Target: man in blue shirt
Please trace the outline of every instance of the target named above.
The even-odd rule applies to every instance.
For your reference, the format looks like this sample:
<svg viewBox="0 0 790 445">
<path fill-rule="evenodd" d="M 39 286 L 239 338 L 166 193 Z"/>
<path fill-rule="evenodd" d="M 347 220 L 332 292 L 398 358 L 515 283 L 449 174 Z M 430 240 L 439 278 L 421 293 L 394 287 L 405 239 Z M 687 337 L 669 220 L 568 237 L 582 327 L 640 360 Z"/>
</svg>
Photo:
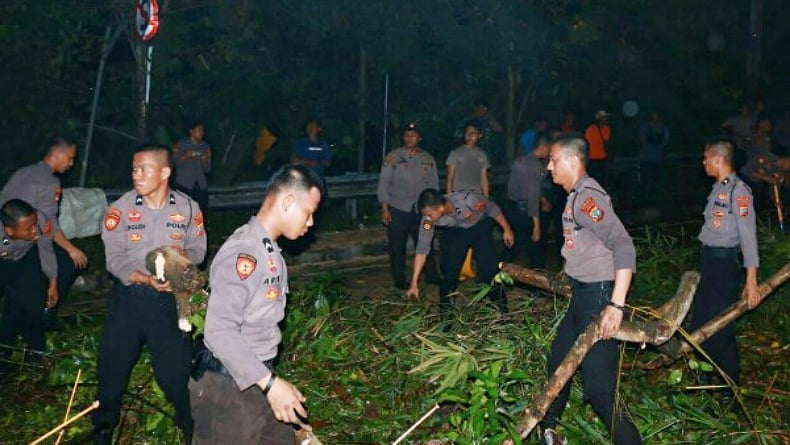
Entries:
<svg viewBox="0 0 790 445">
<path fill-rule="evenodd" d="M 329 144 L 324 140 L 319 137 L 322 130 L 320 122 L 316 119 L 311 119 L 305 125 L 304 130 L 305 136 L 295 141 L 293 145 L 290 160 L 291 164 L 300 165 L 304 165 L 312 169 L 320 178 L 325 192 L 326 191 L 325 170 L 331 163 L 332 156 Z"/>
</svg>

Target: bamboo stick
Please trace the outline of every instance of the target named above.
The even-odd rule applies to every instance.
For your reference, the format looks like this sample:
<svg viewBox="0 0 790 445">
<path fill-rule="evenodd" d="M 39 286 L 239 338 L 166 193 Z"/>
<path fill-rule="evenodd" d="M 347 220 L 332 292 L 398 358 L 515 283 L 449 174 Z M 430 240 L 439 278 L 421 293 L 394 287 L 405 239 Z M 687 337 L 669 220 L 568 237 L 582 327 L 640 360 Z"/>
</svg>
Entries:
<svg viewBox="0 0 790 445">
<path fill-rule="evenodd" d="M 99 407 L 99 401 L 95 401 L 82 411 L 70 419 L 57 426 L 45 434 L 29 444 L 30 445 L 36 445 L 42 442 L 51 436 L 70 425 L 80 418 L 86 415 Z"/>
<path fill-rule="evenodd" d="M 81 369 L 78 369 L 78 372 L 71 393 L 69 401 L 64 418 L 63 422 L 67 422 L 76 393 L 77 388 L 80 380 L 81 373 Z M 59 445 L 62 439 L 65 429 L 61 429 L 61 430 L 55 443 L 55 445 Z"/>
</svg>

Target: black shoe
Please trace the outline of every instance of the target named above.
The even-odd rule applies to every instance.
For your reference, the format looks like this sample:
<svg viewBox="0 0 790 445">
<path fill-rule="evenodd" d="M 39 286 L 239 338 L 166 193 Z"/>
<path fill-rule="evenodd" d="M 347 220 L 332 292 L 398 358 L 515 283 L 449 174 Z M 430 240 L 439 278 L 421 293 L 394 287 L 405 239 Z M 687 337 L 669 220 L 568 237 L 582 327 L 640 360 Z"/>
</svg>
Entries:
<svg viewBox="0 0 790 445">
<path fill-rule="evenodd" d="M 733 391 L 729 389 L 725 389 L 720 392 L 719 406 L 725 411 L 735 411 L 740 407 L 735 399 Z"/>
<path fill-rule="evenodd" d="M 93 445 L 112 445 L 113 432 L 113 428 L 95 428 L 92 435 L 93 439 Z"/>
</svg>

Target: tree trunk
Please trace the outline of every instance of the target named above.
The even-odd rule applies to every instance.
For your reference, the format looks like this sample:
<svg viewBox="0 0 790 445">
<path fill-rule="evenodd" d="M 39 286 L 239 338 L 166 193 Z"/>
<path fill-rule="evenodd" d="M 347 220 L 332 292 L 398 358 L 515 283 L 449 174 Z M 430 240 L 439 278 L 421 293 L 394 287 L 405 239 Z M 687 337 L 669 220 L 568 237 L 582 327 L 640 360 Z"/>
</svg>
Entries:
<svg viewBox="0 0 790 445">
<path fill-rule="evenodd" d="M 570 297 L 571 293 L 570 285 L 567 280 L 567 276 L 563 274 L 558 274 L 554 276 L 550 276 L 547 272 L 527 268 L 510 263 L 500 263 L 499 268 L 519 282 L 558 294 L 563 296 Z"/>
<path fill-rule="evenodd" d="M 701 344 L 724 327 L 733 322 L 742 315 L 749 311 L 747 303 L 744 298 L 732 305 L 715 318 L 693 332 L 690 336 L 691 343 L 687 341 L 677 338 L 659 348 L 664 355 L 663 359 L 658 363 L 661 365 L 668 365 L 675 361 L 684 354 L 690 352 L 693 348 L 692 343 L 697 345 Z M 762 283 L 759 285 L 760 298 L 760 302 L 790 279 L 790 262 Z"/>
<path fill-rule="evenodd" d="M 685 272 L 675 296 L 660 308 L 650 314 L 657 318 L 650 321 L 643 320 L 631 321 L 624 320 L 615 338 L 622 341 L 643 343 L 662 344 L 670 338 L 685 317 L 690 307 L 700 279 L 698 272 Z M 599 319 L 596 317 L 576 340 L 573 346 L 538 395 L 534 397 L 532 404 L 525 410 L 523 418 L 516 427 L 521 438 L 526 438 L 545 415 L 548 408 L 576 371 L 590 350 L 599 339 L 600 335 Z"/>
</svg>

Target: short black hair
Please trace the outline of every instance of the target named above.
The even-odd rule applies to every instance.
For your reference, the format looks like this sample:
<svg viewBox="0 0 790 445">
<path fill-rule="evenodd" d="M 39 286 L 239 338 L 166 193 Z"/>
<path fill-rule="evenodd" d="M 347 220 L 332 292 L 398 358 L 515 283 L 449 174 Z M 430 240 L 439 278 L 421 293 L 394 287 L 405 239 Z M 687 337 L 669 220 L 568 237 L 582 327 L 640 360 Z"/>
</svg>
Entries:
<svg viewBox="0 0 790 445">
<path fill-rule="evenodd" d="M 34 213 L 35 209 L 32 205 L 25 201 L 20 199 L 11 199 L 4 204 L 0 209 L 0 219 L 5 227 L 15 227 L 21 218 L 27 217 Z"/>
<path fill-rule="evenodd" d="M 199 118 L 194 118 L 187 122 L 187 132 L 189 132 L 193 129 L 199 126 L 201 126 L 205 127 L 205 124 L 203 120 Z"/>
<path fill-rule="evenodd" d="M 419 195 L 417 202 L 417 205 L 419 212 L 428 207 L 434 207 L 438 206 L 443 205 L 445 201 L 445 197 L 437 189 L 429 188 L 422 191 Z"/>
<path fill-rule="evenodd" d="M 264 200 L 286 189 L 308 192 L 314 187 L 323 193 L 322 183 L 320 179 L 314 171 L 308 167 L 302 165 L 286 164 L 275 172 L 269 179 L 264 188 Z"/>
<path fill-rule="evenodd" d="M 723 157 L 727 163 L 731 164 L 734 158 L 735 144 L 729 137 L 714 137 L 709 139 L 705 145 L 705 150 L 710 150 Z"/>
<path fill-rule="evenodd" d="M 170 148 L 166 146 L 161 144 L 149 143 L 143 143 L 134 148 L 133 156 L 134 155 L 141 153 L 149 152 L 154 153 L 159 153 L 164 156 L 166 161 L 165 166 L 172 168 L 172 158 Z"/>
<path fill-rule="evenodd" d="M 56 150 L 67 148 L 71 146 L 76 145 L 73 141 L 61 135 L 57 135 L 50 138 L 48 142 L 49 144 L 47 149 L 47 153 L 51 153 Z"/>
<path fill-rule="evenodd" d="M 581 133 L 573 132 L 568 132 L 566 133 L 562 133 L 556 136 L 551 142 L 551 144 L 560 146 L 563 152 L 578 157 L 585 165 L 589 156 L 589 146 L 587 141 Z"/>
</svg>

